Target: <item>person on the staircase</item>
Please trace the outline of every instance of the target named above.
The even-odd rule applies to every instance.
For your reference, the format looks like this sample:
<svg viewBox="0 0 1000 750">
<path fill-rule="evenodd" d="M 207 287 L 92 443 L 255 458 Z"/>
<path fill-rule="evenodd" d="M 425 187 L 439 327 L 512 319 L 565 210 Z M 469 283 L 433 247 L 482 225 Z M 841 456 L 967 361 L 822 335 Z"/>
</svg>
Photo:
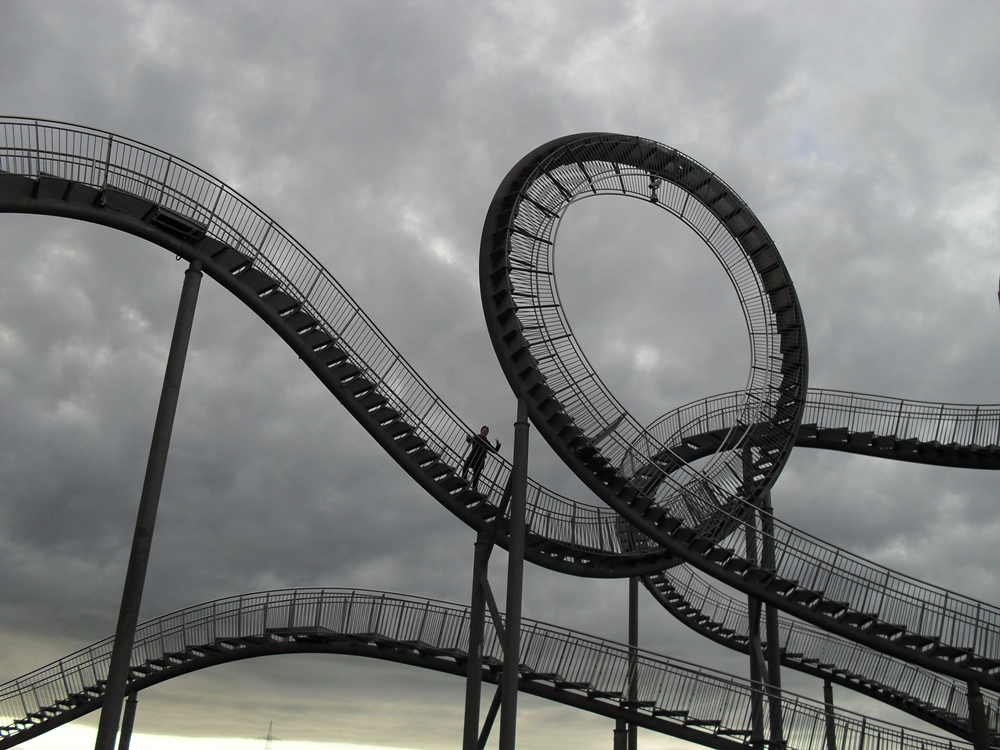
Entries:
<svg viewBox="0 0 1000 750">
<path fill-rule="evenodd" d="M 474 491 L 478 491 L 478 484 L 488 451 L 498 452 L 501 446 L 500 440 L 496 440 L 495 445 L 491 445 L 488 439 L 489 427 L 484 425 L 478 435 L 468 435 L 465 440 L 470 446 L 469 452 L 464 462 L 462 470 L 462 478 L 466 480 L 469 469 L 472 468 L 472 487 Z"/>
</svg>

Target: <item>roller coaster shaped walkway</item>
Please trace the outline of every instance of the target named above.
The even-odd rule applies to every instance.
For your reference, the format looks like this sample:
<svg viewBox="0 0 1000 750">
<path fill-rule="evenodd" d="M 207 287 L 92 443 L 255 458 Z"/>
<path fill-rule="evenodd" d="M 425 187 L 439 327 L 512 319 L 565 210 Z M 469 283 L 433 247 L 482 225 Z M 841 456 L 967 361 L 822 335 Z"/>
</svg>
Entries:
<svg viewBox="0 0 1000 750">
<path fill-rule="evenodd" d="M 1000 608 L 910 578 L 816 538 L 759 510 L 795 444 L 960 468 L 1000 469 L 1000 405 L 945 405 L 808 388 L 806 338 L 801 309 L 783 261 L 763 226 L 730 187 L 699 163 L 673 149 L 639 137 L 592 133 L 559 138 L 526 155 L 503 180 L 486 215 L 480 257 L 481 293 L 489 334 L 513 393 L 525 402 L 536 430 L 608 508 L 566 498 L 529 479 L 526 559 L 553 570 L 586 577 L 641 576 L 650 592 L 683 621 L 731 648 L 746 649 L 746 635 L 736 623 L 740 607 L 705 579 L 712 579 L 791 615 L 781 652 L 784 663 L 869 693 L 966 738 L 970 722 L 963 708 L 966 684 L 1000 691 Z M 325 268 L 272 219 L 220 181 L 175 156 L 117 135 L 64 123 L 2 116 L 0 123 L 0 211 L 71 217 L 128 232 L 195 263 L 248 306 L 280 336 L 387 453 L 427 492 L 474 530 L 500 529 L 497 542 L 506 547 L 505 496 L 512 465 L 490 453 L 477 492 L 459 474 L 469 428 L 427 385 Z M 558 221 L 573 201 L 600 195 L 633 196 L 670 212 L 698 233 L 723 266 L 738 294 L 748 329 L 752 361 L 746 389 L 682 406 L 648 426 L 640 425 L 604 386 L 576 341 L 559 300 L 552 267 Z M 22 691 L 26 716 L 7 729 L 2 745 L 54 722 L 59 700 L 42 707 Z M 988 696 L 992 736 L 999 731 L 994 696 Z M 132 656 L 135 674 L 144 666 L 138 651 Z"/>
<path fill-rule="evenodd" d="M 131 689 L 140 690 L 192 671 L 242 659 L 285 653 L 324 653 L 373 657 L 465 676 L 471 613 L 467 607 L 381 592 L 334 589 L 295 589 L 256 593 L 213 601 L 158 618 L 141 625 L 134 644 Z M 751 694 L 754 688 L 748 681 L 646 652 L 630 653 L 629 647 L 526 619 L 523 623 L 519 690 L 612 718 L 622 717 L 641 726 L 721 750 L 738 750 L 751 734 Z M 0 730 L 0 746 L 12 745 L 100 708 L 113 639 L 109 638 L 0 688 L 0 715 L 26 711 L 24 718 Z M 839 710 L 832 721 L 838 748 L 866 746 L 907 750 L 943 750 L 966 745 Z M 825 705 L 787 694 L 782 704 L 789 746 L 800 748 L 824 747 L 828 725 Z M 502 643 L 491 630 L 484 644 L 484 680 L 496 683 L 502 670 Z M 620 700 L 633 680 L 638 684 L 638 700 L 628 704 Z"/>
</svg>

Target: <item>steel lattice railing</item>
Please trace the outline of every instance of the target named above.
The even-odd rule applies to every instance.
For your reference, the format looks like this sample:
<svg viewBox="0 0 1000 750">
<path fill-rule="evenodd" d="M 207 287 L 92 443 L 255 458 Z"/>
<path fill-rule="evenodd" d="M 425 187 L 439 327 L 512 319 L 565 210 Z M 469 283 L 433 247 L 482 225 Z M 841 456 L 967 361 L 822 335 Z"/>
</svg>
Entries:
<svg viewBox="0 0 1000 750">
<path fill-rule="evenodd" d="M 901 440 L 915 440 L 922 443 L 957 444 L 964 447 L 1000 445 L 1000 405 L 977 405 L 934 403 L 821 389 L 809 389 L 803 422 L 829 428 L 842 428 L 854 433 L 872 433 Z"/>
<path fill-rule="evenodd" d="M 100 188 L 112 187 L 155 202 L 202 225 L 207 233 L 248 256 L 337 338 L 338 344 L 427 444 L 452 466 L 461 466 L 470 429 L 422 379 L 333 276 L 279 224 L 225 184 L 196 167 L 165 152 L 116 135 L 69 124 L 0 117 L 0 172 L 30 176 L 51 175 Z M 533 530 L 572 548 L 612 555 L 637 549 L 640 534 L 616 529 L 618 516 L 609 509 L 568 499 L 529 479 L 527 519 Z M 511 464 L 496 454 L 488 454 L 480 485 L 493 499 L 499 498 L 508 482 Z"/>
<path fill-rule="evenodd" d="M 993 679 L 992 671 L 1000 666 L 1000 608 L 905 576 L 773 518 L 761 546 L 773 558 L 764 565 L 747 542 L 755 492 L 764 490 L 787 455 L 784 440 L 792 441 L 805 403 L 804 336 L 792 285 L 774 247 L 747 207 L 719 178 L 677 151 L 641 138 L 611 134 L 586 134 L 558 139 L 528 155 L 509 172 L 496 193 L 483 235 L 480 276 L 489 332 L 512 389 L 531 403 L 537 428 L 590 487 L 654 540 L 737 586 L 759 587 L 754 581 L 727 573 L 740 564 L 783 587 L 766 591 L 769 599 L 801 594 L 818 598 L 834 612 L 847 611 L 906 635 L 904 648 L 852 626 L 839 627 L 832 616 L 783 598 L 782 604 L 905 658 L 927 659 L 918 650 L 930 646 L 944 654 L 933 664 L 951 671 L 958 655 L 973 665 L 967 679 Z M 567 206 L 582 197 L 601 194 L 626 195 L 657 204 L 686 221 L 715 252 L 739 292 L 750 332 L 752 364 L 748 388 L 738 402 L 737 432 L 727 448 L 699 469 L 680 460 L 661 466 L 670 448 L 628 416 L 583 355 L 564 316 L 555 285 L 553 260 L 558 223 Z M 619 426 L 598 446 L 590 438 L 614 423 Z M 836 401 L 827 391 L 822 401 L 826 414 L 835 413 Z M 705 557 L 707 549 L 732 567 L 725 569 Z M 919 410 L 911 402 L 902 403 L 917 425 Z M 875 411 L 873 402 L 858 404 L 865 419 Z M 688 547 L 689 539 L 697 539 L 699 550 Z"/>
<path fill-rule="evenodd" d="M 142 624 L 137 631 L 131 664 L 135 668 L 228 640 L 288 638 L 295 634 L 376 639 L 387 645 L 408 645 L 462 657 L 468 648 L 469 608 L 448 603 L 382 592 L 342 589 L 291 589 L 231 597 L 194 606 Z M 672 716 L 689 725 L 704 723 L 704 732 L 749 737 L 752 686 L 747 681 L 643 651 L 631 657 L 629 647 L 527 619 L 522 624 L 520 664 L 526 678 L 544 677 L 561 686 L 607 700 L 626 699 L 634 675 L 640 703 L 653 715 Z M 109 638 L 38 670 L 0 686 L 0 715 L 13 718 L 42 713 L 69 697 L 100 685 L 107 670 L 112 644 Z M 843 711 L 836 711 L 833 720 L 839 748 L 877 747 L 902 750 L 943 750 L 966 745 Z M 788 748 L 819 750 L 826 747 L 826 722 L 824 705 L 786 692 L 781 702 Z M 484 646 L 484 660 L 498 664 L 502 659 L 502 647 L 494 630 L 488 630 Z M 6 729 L 13 737 L 17 728 Z"/>
<path fill-rule="evenodd" d="M 952 444 L 962 448 L 1000 446 L 1000 405 L 955 404 L 927 402 L 826 389 L 809 388 L 806 394 L 802 424 L 814 425 L 821 430 L 843 430 L 851 434 L 871 434 L 900 441 L 913 441 L 924 444 Z M 715 431 L 735 430 L 743 412 L 742 401 L 748 398 L 743 391 L 715 395 L 687 404 L 671 411 L 654 421 L 647 429 L 656 441 L 666 446 L 680 446 L 687 439 Z"/>
<path fill-rule="evenodd" d="M 967 689 L 964 684 L 840 638 L 790 618 L 779 617 L 779 647 L 793 659 L 817 665 L 858 680 L 862 679 L 907 696 L 913 701 L 954 716 L 961 721 L 968 721 Z M 718 640 L 740 639 L 745 644 L 749 638 L 749 613 L 746 601 L 737 599 L 722 590 L 689 566 L 682 566 L 648 577 L 649 585 L 655 588 L 654 595 L 662 596 L 668 590 L 676 593 L 680 600 L 706 619 L 698 618 L 698 626 L 727 633 Z M 1000 707 L 994 698 L 988 698 L 985 708 L 990 732 L 1000 733 Z M 686 616 L 678 614 L 679 619 L 686 620 Z"/>
</svg>

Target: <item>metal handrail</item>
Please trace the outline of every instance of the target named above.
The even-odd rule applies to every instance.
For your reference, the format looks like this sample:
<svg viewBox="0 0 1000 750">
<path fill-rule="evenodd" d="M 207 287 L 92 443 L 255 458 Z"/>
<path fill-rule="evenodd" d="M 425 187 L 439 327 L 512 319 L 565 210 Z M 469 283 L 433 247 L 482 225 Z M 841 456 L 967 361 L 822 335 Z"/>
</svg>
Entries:
<svg viewBox="0 0 1000 750">
<path fill-rule="evenodd" d="M 928 705 L 941 712 L 953 715 L 957 721 L 968 721 L 967 689 L 965 684 L 882 654 L 790 618 L 779 616 L 779 647 L 794 660 L 825 665 L 841 674 L 853 675 L 909 697 L 912 701 Z M 695 609 L 689 614 L 674 613 L 684 622 L 696 614 L 708 619 L 698 618 L 696 629 L 726 632 L 717 640 L 730 641 L 735 648 L 739 639 L 746 643 L 749 638 L 749 610 L 746 602 L 729 595 L 689 566 L 680 566 L 648 577 L 651 586 L 655 588 L 654 595 L 665 595 L 664 588 L 669 588 L 681 598 L 666 607 L 673 612 L 684 602 Z M 984 696 L 990 732 L 1000 733 L 1000 707 L 995 698 Z"/>
<path fill-rule="evenodd" d="M 806 394 L 803 424 L 815 425 L 818 429 L 843 430 L 849 433 L 864 434 L 926 444 L 938 443 L 956 445 L 963 448 L 1000 446 L 1000 404 L 968 404 L 928 402 L 827 389 L 809 388 Z M 746 396 L 743 390 L 720 394 L 686 404 L 661 416 L 645 429 L 658 441 L 667 446 L 679 446 L 685 439 L 716 430 L 729 430 L 735 427 L 742 413 L 741 402 Z"/>
<path fill-rule="evenodd" d="M 473 432 L 419 375 L 327 269 L 273 219 L 221 181 L 188 162 L 153 147 L 120 136 L 80 126 L 46 120 L 0 117 L 0 171 L 33 177 L 49 175 L 102 189 L 113 188 L 152 201 L 205 226 L 205 233 L 244 253 L 324 326 L 355 364 L 430 448 L 452 467 L 461 466 L 466 447 L 465 437 Z M 633 529 L 617 532 L 618 516 L 608 508 L 569 499 L 529 479 L 526 519 L 533 532 L 577 550 L 623 556 L 640 547 L 642 536 Z M 511 463 L 494 452 L 487 455 L 479 486 L 494 503 L 503 494 L 511 471 Z"/>
<path fill-rule="evenodd" d="M 872 433 L 876 436 L 892 437 L 898 440 L 915 440 L 922 443 L 957 444 L 964 447 L 1000 446 L 1000 405 L 959 404 L 926 402 L 825 389 L 809 389 L 803 423 L 815 424 L 825 428 L 842 428 L 855 433 Z"/>
<path fill-rule="evenodd" d="M 445 602 L 383 592 L 351 589 L 292 589 L 241 595 L 204 603 L 146 622 L 138 628 L 131 663 L 136 668 L 184 653 L 188 662 L 193 649 L 246 638 L 271 639 L 291 638 L 294 633 L 377 639 L 454 654 L 467 653 L 470 613 L 467 607 Z M 749 681 L 642 650 L 632 658 L 628 646 L 527 619 L 522 624 L 520 663 L 523 674 L 545 676 L 556 684 L 588 694 L 626 700 L 633 680 L 641 703 L 649 713 L 671 712 L 689 722 L 704 721 L 704 731 L 713 734 L 748 734 L 752 726 L 750 697 L 754 689 Z M 113 639 L 108 638 L 16 680 L 0 685 L 0 717 L 28 717 L 99 685 L 107 670 Z M 941 750 L 968 745 L 838 709 L 832 717 L 840 748 L 871 746 L 904 750 Z M 824 704 L 786 692 L 782 696 L 782 710 L 788 747 L 806 750 L 824 746 L 827 734 Z M 502 660 L 502 645 L 494 630 L 488 630 L 484 644 L 485 660 Z M 1 730 L 13 736 L 19 729 L 12 724 Z M 637 661 L 634 673 L 630 665 L 630 657 Z"/>
</svg>

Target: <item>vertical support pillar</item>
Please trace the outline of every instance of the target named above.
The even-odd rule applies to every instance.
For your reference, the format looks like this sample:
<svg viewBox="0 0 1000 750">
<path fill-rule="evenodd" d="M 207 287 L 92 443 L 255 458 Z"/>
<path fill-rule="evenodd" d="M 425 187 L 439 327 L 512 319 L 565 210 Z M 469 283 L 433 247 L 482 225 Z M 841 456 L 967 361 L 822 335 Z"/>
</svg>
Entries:
<svg viewBox="0 0 1000 750">
<path fill-rule="evenodd" d="M 133 690 L 129 692 L 128 697 L 125 703 L 125 707 L 121 730 L 118 745 L 118 750 L 129 750 L 131 737 L 133 731 L 137 706 L 137 692 Z"/>
<path fill-rule="evenodd" d="M 639 579 L 636 575 L 629 578 L 629 597 L 628 604 L 629 620 L 628 635 L 629 657 L 629 679 L 628 699 L 632 706 L 636 706 L 638 699 L 638 588 Z M 638 726 L 633 723 L 628 725 L 627 738 L 627 750 L 637 750 L 637 744 Z"/>
<path fill-rule="evenodd" d="M 971 738 L 975 750 L 989 750 L 990 744 L 988 727 L 984 703 L 981 691 L 977 682 L 971 681 L 967 683 Z"/>
<path fill-rule="evenodd" d="M 755 749 L 763 748 L 764 739 L 763 716 L 764 669 L 761 647 L 760 626 L 761 603 L 756 598 L 748 596 L 748 645 L 750 665 L 751 693 L 751 744 Z M 746 558 L 755 565 L 758 561 L 756 525 L 756 513 L 751 512 L 744 525 Z M 744 471 L 748 471 L 749 459 L 744 457 Z"/>
<path fill-rule="evenodd" d="M 511 483 L 509 546 L 504 655 L 502 679 L 502 694 L 499 750 L 515 750 L 517 702 L 519 678 L 519 663 L 525 529 L 528 451 L 528 432 L 527 405 L 523 399 L 519 399 L 514 434 L 514 450 Z"/>
<path fill-rule="evenodd" d="M 130 669 L 130 662 L 162 484 L 175 414 L 202 274 L 200 261 L 193 261 L 186 271 L 166 367 L 142 491 L 108 673 L 95 746 L 95 750 L 114 750 Z"/>
<path fill-rule="evenodd" d="M 833 693 L 832 685 L 830 680 L 826 679 L 823 686 L 826 739 L 827 750 L 837 750 L 836 739 Z"/>
<path fill-rule="evenodd" d="M 613 731 L 613 750 L 627 750 L 628 736 L 628 730 L 627 725 L 624 719 L 618 718 L 616 721 L 615 728 Z"/>
<path fill-rule="evenodd" d="M 765 608 L 765 624 L 767 667 L 767 682 L 770 713 L 770 732 L 772 745 L 784 744 L 781 699 L 780 656 L 780 641 L 778 612 L 776 608 L 768 604 Z M 774 542 L 774 526 L 770 490 L 764 493 L 759 511 L 762 541 L 762 566 L 765 570 L 776 571 L 776 562 Z"/>
<path fill-rule="evenodd" d="M 487 531 L 479 531 L 475 545 L 475 550 L 470 618 L 470 625 L 466 682 L 465 715 L 463 737 L 463 750 L 477 750 L 480 729 L 479 723 L 481 700 L 483 639 L 485 624 L 485 593 L 481 582 L 487 571 L 490 544 Z"/>
</svg>

